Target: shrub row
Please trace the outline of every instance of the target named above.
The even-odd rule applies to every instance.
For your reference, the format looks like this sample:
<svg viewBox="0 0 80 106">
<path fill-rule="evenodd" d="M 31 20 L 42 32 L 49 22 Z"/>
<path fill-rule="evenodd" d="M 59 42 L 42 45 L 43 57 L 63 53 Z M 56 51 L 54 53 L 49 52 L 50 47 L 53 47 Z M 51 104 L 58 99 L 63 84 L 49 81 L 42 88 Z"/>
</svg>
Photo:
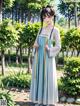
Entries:
<svg viewBox="0 0 80 106">
<path fill-rule="evenodd" d="M 62 82 L 61 86 L 63 87 L 61 87 L 62 91 L 65 91 L 63 92 L 70 96 L 76 96 L 74 97 L 79 96 L 80 96 L 80 58 L 78 57 L 69 57 L 71 58 L 66 58 L 64 59 L 65 63 L 64 70 L 64 75 L 61 79 L 61 84 Z"/>
<path fill-rule="evenodd" d="M 3 104 L 4 103 L 6 103 L 0 106 L 5 106 L 3 105 L 7 104 L 7 106 L 15 106 L 15 104 L 10 94 L 6 92 L 2 92 L 1 94 L 0 92 L 0 100 L 4 100 Z M 1 103 L 0 102 L 0 104 L 1 104 Z"/>
<path fill-rule="evenodd" d="M 5 88 L 6 87 L 12 87 L 25 88 L 30 88 L 31 79 L 31 75 L 30 74 L 26 74 L 21 72 L 20 74 L 20 72 L 18 73 L 7 76 L 3 78 L 2 77 L 2 82 Z"/>
</svg>

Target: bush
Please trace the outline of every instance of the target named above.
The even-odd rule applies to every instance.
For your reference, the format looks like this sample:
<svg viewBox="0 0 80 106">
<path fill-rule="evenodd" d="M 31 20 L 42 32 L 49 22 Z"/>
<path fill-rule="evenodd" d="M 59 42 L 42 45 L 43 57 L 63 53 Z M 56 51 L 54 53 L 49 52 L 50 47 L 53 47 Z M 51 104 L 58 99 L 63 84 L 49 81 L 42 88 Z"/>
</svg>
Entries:
<svg viewBox="0 0 80 106">
<path fill-rule="evenodd" d="M 31 75 L 30 74 L 26 74 L 21 72 L 21 74 L 19 71 L 19 73 L 7 76 L 2 79 L 2 82 L 5 87 L 12 87 L 25 88 L 30 88 L 31 79 Z"/>
<path fill-rule="evenodd" d="M 73 51 L 76 50 L 77 52 L 77 56 L 79 56 L 80 48 L 80 30 L 77 28 L 71 28 L 73 29 L 69 29 L 65 34 L 65 35 L 62 40 L 62 45 L 64 49 L 64 51 L 69 51 L 67 52 L 72 51 L 72 57 L 73 55 Z"/>
<path fill-rule="evenodd" d="M 4 92 L 0 93 L 0 99 L 6 100 L 7 102 L 7 106 L 15 106 L 11 96 L 9 93 L 5 93 Z"/>
<path fill-rule="evenodd" d="M 80 96 L 80 59 L 77 57 L 73 57 L 71 58 L 65 58 L 64 74 L 64 77 L 61 78 L 62 86 L 64 86 L 60 88 L 62 88 L 62 92 L 63 90 L 67 95 L 72 96 L 76 96 L 74 97 L 79 96 Z"/>
</svg>

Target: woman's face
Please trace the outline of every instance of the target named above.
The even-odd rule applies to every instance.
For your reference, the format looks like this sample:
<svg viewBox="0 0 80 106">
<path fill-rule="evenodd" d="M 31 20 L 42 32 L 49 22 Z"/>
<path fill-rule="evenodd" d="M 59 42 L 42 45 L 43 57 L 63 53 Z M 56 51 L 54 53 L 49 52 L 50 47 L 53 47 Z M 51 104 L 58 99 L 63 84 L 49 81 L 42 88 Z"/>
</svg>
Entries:
<svg viewBox="0 0 80 106">
<path fill-rule="evenodd" d="M 47 15 L 43 17 L 43 22 L 46 24 L 51 24 L 53 20 L 53 18 L 54 17 L 50 16 Z"/>
</svg>

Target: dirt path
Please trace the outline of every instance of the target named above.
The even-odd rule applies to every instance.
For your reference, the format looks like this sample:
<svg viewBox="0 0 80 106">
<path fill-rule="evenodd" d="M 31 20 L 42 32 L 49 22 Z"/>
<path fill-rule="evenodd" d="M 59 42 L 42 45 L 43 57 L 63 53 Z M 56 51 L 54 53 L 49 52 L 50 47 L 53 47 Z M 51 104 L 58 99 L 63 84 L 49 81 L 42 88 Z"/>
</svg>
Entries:
<svg viewBox="0 0 80 106">
<path fill-rule="evenodd" d="M 13 88 L 13 90 L 12 88 L 10 92 L 13 96 L 14 101 L 19 105 L 17 106 L 34 106 L 33 102 L 32 104 L 31 101 L 29 99 L 29 92 L 30 94 L 29 90 L 25 91 L 27 90 L 21 90 L 21 91 L 17 89 Z M 58 103 L 57 106 L 80 106 L 80 105 L 74 104 L 62 103 Z"/>
<path fill-rule="evenodd" d="M 18 105 L 19 106 L 34 106 L 29 99 L 29 94 L 30 94 L 29 90 L 25 91 L 27 90 L 22 90 L 14 88 L 13 88 L 9 90 L 11 91 L 9 92 L 13 95 L 13 99 Z M 8 67 L 7 66 L 6 71 L 13 72 L 24 70 L 26 71 L 27 69 L 26 68 L 22 69 L 24 68 L 19 68 L 15 67 L 17 68 L 12 67 Z M 74 104 L 70 104 L 64 103 L 66 104 L 60 103 L 58 103 L 57 106 L 80 106 L 80 105 Z M 61 71 L 57 71 L 57 76 L 58 80 L 62 75 L 63 77 L 63 72 Z M 1 66 L 0 69 L 1 71 Z"/>
</svg>

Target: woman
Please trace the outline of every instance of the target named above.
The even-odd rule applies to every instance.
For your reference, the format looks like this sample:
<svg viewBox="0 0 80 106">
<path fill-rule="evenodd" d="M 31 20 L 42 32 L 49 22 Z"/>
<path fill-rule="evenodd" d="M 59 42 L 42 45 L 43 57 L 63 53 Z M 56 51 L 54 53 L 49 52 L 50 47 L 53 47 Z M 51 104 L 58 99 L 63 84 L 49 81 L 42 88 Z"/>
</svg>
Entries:
<svg viewBox="0 0 80 106">
<path fill-rule="evenodd" d="M 56 104 L 58 101 L 58 90 L 57 81 L 56 70 L 55 57 L 59 52 L 61 48 L 60 35 L 59 30 L 55 27 L 54 26 L 53 21 L 55 17 L 55 13 L 52 7 L 48 5 L 49 6 L 47 6 L 43 8 L 42 7 L 41 14 L 41 28 L 39 29 L 37 37 L 33 46 L 34 55 L 32 67 L 32 77 L 30 91 L 30 100 L 34 103 L 46 105 L 54 105 L 56 106 Z M 55 46 L 53 46 L 53 40 L 55 40 Z"/>
</svg>

